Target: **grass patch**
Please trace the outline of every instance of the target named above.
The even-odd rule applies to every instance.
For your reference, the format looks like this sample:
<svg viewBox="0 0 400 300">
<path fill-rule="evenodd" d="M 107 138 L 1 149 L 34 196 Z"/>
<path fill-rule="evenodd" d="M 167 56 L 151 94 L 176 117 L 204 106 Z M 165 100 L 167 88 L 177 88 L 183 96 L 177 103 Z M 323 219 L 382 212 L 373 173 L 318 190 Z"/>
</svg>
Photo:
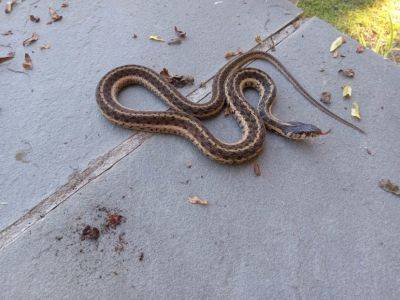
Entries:
<svg viewBox="0 0 400 300">
<path fill-rule="evenodd" d="M 395 60 L 400 60 L 400 0 L 301 0 L 298 5 L 304 10 L 306 17 L 317 16 L 325 20 L 357 40 L 363 45 L 386 57 L 388 56 Z"/>
</svg>

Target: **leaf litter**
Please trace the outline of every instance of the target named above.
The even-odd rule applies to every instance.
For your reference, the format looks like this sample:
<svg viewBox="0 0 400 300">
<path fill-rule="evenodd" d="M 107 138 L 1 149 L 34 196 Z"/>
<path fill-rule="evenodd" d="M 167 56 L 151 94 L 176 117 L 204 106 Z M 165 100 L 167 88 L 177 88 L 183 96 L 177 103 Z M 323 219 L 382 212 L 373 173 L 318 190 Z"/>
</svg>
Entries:
<svg viewBox="0 0 400 300">
<path fill-rule="evenodd" d="M 5 8 L 5 13 L 7 14 L 11 13 L 14 7 L 17 3 L 17 0 L 11 0 L 7 2 Z"/>
<path fill-rule="evenodd" d="M 360 108 L 358 103 L 354 102 L 352 105 L 351 112 L 351 116 L 356 119 L 359 120 L 361 120 L 360 112 Z"/>
<path fill-rule="evenodd" d="M 160 73 L 160 74 L 163 78 L 166 81 L 174 86 L 178 88 L 181 88 L 187 85 L 193 85 L 194 81 L 194 77 L 185 75 L 177 75 L 171 76 L 169 73 L 168 69 L 165 68 L 164 67 Z"/>
<path fill-rule="evenodd" d="M 39 39 L 39 35 L 35 33 L 32 33 L 32 36 L 28 38 L 23 41 L 23 46 L 25 47 L 35 42 Z"/>
<path fill-rule="evenodd" d="M 197 196 L 190 196 L 188 200 L 189 203 L 193 204 L 204 205 L 208 205 L 208 201 L 200 198 Z"/>
<path fill-rule="evenodd" d="M 391 193 L 395 195 L 400 196 L 400 190 L 399 186 L 395 184 L 388 179 L 383 179 L 379 181 L 379 182 L 378 186 L 387 192 Z"/>
<path fill-rule="evenodd" d="M 32 60 L 29 54 L 27 53 L 25 53 L 25 59 L 22 65 L 24 69 L 28 70 L 32 70 L 33 67 Z"/>
<path fill-rule="evenodd" d="M 337 72 L 349 78 L 353 78 L 355 76 L 355 72 L 354 70 L 349 68 L 350 69 L 341 69 Z"/>
<path fill-rule="evenodd" d="M 320 100 L 321 102 L 328 105 L 331 104 L 331 98 L 332 96 L 330 92 L 325 91 L 323 92 L 322 92 Z"/>
<path fill-rule="evenodd" d="M 0 57 L 0 64 L 10 60 L 14 58 L 15 57 L 15 53 L 13 52 L 11 52 L 6 55 L 7 56 Z"/>
</svg>

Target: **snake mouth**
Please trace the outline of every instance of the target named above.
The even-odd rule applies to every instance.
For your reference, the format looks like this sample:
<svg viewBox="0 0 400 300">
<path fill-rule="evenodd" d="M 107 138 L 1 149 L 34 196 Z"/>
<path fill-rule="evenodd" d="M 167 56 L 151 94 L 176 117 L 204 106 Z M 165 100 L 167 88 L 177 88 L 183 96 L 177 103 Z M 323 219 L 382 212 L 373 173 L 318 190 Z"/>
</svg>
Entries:
<svg viewBox="0 0 400 300">
<path fill-rule="evenodd" d="M 329 134 L 331 132 L 331 128 L 327 131 L 323 131 L 317 127 L 311 124 L 307 124 L 299 122 L 289 122 L 284 131 L 285 131 L 285 136 L 286 136 L 291 139 L 303 139 L 312 138 Z"/>
</svg>

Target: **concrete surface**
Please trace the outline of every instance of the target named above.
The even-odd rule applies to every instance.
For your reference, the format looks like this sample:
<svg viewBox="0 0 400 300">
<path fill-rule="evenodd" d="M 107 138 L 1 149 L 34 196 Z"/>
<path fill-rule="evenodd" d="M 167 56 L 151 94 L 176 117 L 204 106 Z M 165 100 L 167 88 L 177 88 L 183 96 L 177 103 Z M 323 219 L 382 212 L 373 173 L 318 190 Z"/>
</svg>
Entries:
<svg viewBox="0 0 400 300">
<path fill-rule="evenodd" d="M 60 9 L 60 3 L 50 3 L 64 17 L 61 21 L 48 25 L 48 1 L 31 1 L 19 2 L 9 16 L 2 13 L 1 33 L 11 29 L 15 33 L 10 36 L 0 36 L 0 50 L 5 53 L 14 50 L 17 58 L 0 66 L 0 166 L 0 230 L 11 224 L 46 197 L 52 194 L 74 174 L 87 168 L 89 163 L 127 139 L 132 133 L 127 130 L 111 126 L 98 112 L 94 97 L 94 91 L 99 78 L 110 69 L 119 65 L 134 63 L 141 64 L 160 70 L 166 66 L 173 74 L 189 74 L 196 77 L 196 87 L 203 80 L 210 78 L 225 62 L 224 53 L 229 50 L 248 49 L 255 44 L 254 39 L 257 34 L 266 37 L 284 26 L 299 15 L 301 11 L 288 2 L 279 0 L 213 1 L 129 1 L 125 0 L 111 1 L 89 1 L 71 2 L 68 8 Z M 188 39 L 178 46 L 149 41 L 148 36 L 156 34 L 167 40 L 174 37 L 174 25 L 188 32 Z M 20 73 L 25 50 L 32 56 L 34 70 Z M 21 42 L 35 32 L 40 36 L 39 41 L 24 49 Z M 36 24 L 26 20 L 30 14 L 41 17 L 41 22 Z M 51 43 L 51 49 L 40 51 L 39 46 Z M 150 97 L 146 94 L 135 91 L 135 98 Z M 132 91 L 127 91 L 122 100 L 132 97 Z M 137 39 L 132 38 L 133 33 L 138 35 Z M 188 93 L 194 87 L 183 90 Z"/>
<path fill-rule="evenodd" d="M 261 177 L 254 177 L 252 164 L 234 167 L 218 165 L 204 157 L 189 143 L 179 137 L 154 135 L 103 175 L 81 189 L 22 235 L 12 244 L 0 250 L 0 279 L 3 298 L 58 299 L 82 298 L 89 299 L 208 299 L 398 299 L 400 295 L 400 242 L 400 199 L 377 188 L 377 180 L 387 177 L 399 183 L 399 154 L 400 142 L 398 138 L 400 108 L 398 104 L 400 69 L 392 63 L 369 51 L 362 54 L 355 54 L 356 43 L 350 39 L 340 50 L 347 57 L 335 59 L 329 54 L 329 45 L 340 33 L 319 19 L 311 19 L 281 43 L 274 53 L 315 96 L 326 90 L 333 93 L 332 109 L 343 116 L 350 116 L 349 108 L 352 101 L 360 102 L 362 119 L 359 123 L 368 134 L 362 135 L 333 121 L 306 103 L 282 77 L 260 62 L 256 65 L 270 72 L 278 87 L 278 102 L 276 110 L 280 117 L 312 122 L 326 129 L 333 128 L 332 135 L 309 142 L 292 142 L 268 133 L 265 151 L 258 160 L 262 170 Z M 103 207 L 122 214 L 127 220 L 114 230 L 102 234 L 98 241 L 80 241 L 80 233 L 86 224 L 101 227 L 106 217 Z M 228 117 L 208 122 L 212 131 L 229 140 L 237 138 L 237 131 Z M 341 100 L 341 85 L 346 82 L 353 86 L 353 99 Z M 209 206 L 198 206 L 187 203 L 187 199 L 191 194 L 209 200 Z M 357 77 L 346 80 L 336 72 L 343 67 L 355 69 Z"/>
</svg>

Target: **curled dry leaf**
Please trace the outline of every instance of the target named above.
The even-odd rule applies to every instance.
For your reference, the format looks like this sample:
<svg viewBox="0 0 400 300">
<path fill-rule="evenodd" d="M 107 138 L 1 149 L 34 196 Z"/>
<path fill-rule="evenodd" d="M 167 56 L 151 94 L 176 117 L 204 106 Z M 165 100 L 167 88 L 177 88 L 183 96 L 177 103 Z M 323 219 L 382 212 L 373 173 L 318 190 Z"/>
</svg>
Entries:
<svg viewBox="0 0 400 300">
<path fill-rule="evenodd" d="M 11 0 L 7 2 L 5 8 L 5 13 L 9 14 L 10 13 L 11 13 L 13 9 L 17 2 L 17 0 Z"/>
<path fill-rule="evenodd" d="M 347 85 L 345 85 L 342 87 L 343 91 L 343 97 L 346 98 L 350 98 L 352 94 L 352 90 L 351 86 Z"/>
<path fill-rule="evenodd" d="M 52 24 L 50 23 L 56 22 L 62 20 L 62 16 L 57 13 L 56 10 L 55 10 L 51 7 L 49 7 L 49 12 L 51 19 L 52 20 L 47 23 L 48 24 Z"/>
<path fill-rule="evenodd" d="M 33 33 L 31 37 L 24 40 L 23 42 L 23 46 L 27 46 L 37 41 L 39 38 L 38 34 L 34 33 Z"/>
<path fill-rule="evenodd" d="M 379 181 L 379 187 L 386 191 L 394 194 L 398 196 L 400 196 L 400 190 L 399 186 L 393 183 L 388 179 L 383 179 Z"/>
<path fill-rule="evenodd" d="M 225 58 L 228 59 L 235 56 L 242 54 L 242 52 L 239 48 L 236 52 L 232 51 L 227 51 L 224 55 Z"/>
<path fill-rule="evenodd" d="M 361 120 L 360 112 L 360 108 L 358 103 L 354 102 L 352 105 L 351 112 L 351 116 L 356 119 L 359 120 Z"/>
<path fill-rule="evenodd" d="M 353 78 L 355 75 L 355 71 L 352 69 L 340 69 L 338 72 L 343 75 L 349 78 Z"/>
<path fill-rule="evenodd" d="M 255 42 L 258 44 L 262 44 L 263 42 L 263 41 L 260 35 L 257 35 L 255 38 Z"/>
<path fill-rule="evenodd" d="M 12 35 L 14 33 L 10 30 L 7 31 L 2 33 L 1 34 L 1 35 L 6 36 Z"/>
<path fill-rule="evenodd" d="M 260 166 L 256 161 L 253 166 L 254 174 L 257 176 L 261 176 L 261 170 Z"/>
<path fill-rule="evenodd" d="M 49 44 L 45 44 L 41 46 L 40 45 L 40 50 L 46 50 L 51 48 L 51 45 Z"/>
<path fill-rule="evenodd" d="M 335 41 L 333 41 L 330 47 L 330 52 L 334 52 L 337 49 L 343 44 L 346 43 L 346 39 L 342 36 L 338 37 Z"/>
<path fill-rule="evenodd" d="M 29 70 L 31 70 L 33 67 L 32 60 L 29 54 L 27 53 L 25 53 L 25 59 L 22 65 L 24 69 Z"/>
<path fill-rule="evenodd" d="M 165 42 L 165 40 L 164 40 L 160 37 L 156 35 L 150 35 L 149 38 L 151 40 L 159 42 Z"/>
<path fill-rule="evenodd" d="M 328 105 L 331 104 L 331 93 L 326 91 L 322 92 L 320 100 L 321 102 Z"/>
<path fill-rule="evenodd" d="M 365 47 L 361 45 L 358 45 L 356 49 L 356 53 L 360 53 L 359 54 L 364 52 L 365 51 Z"/>
<path fill-rule="evenodd" d="M 8 56 L 0 57 L 0 64 L 10 60 L 14 58 L 15 54 L 14 52 L 11 52 L 6 55 Z"/>
<path fill-rule="evenodd" d="M 185 39 L 187 35 L 186 32 L 183 31 L 178 29 L 177 26 L 174 26 L 174 29 L 175 33 L 177 36 L 178 37 L 182 39 Z"/>
<path fill-rule="evenodd" d="M 30 21 L 31 21 L 35 23 L 36 23 L 40 22 L 40 18 L 33 15 L 30 15 L 29 17 Z"/>
<path fill-rule="evenodd" d="M 197 196 L 191 196 L 190 198 L 189 196 L 188 202 L 192 204 L 208 205 L 208 201 L 200 198 Z"/>
<path fill-rule="evenodd" d="M 168 69 L 165 68 L 164 67 L 160 73 L 160 74 L 164 79 L 166 81 L 174 86 L 178 88 L 181 88 L 187 85 L 191 85 L 194 83 L 194 79 L 192 76 L 178 75 L 171 76 L 169 73 Z"/>
</svg>

